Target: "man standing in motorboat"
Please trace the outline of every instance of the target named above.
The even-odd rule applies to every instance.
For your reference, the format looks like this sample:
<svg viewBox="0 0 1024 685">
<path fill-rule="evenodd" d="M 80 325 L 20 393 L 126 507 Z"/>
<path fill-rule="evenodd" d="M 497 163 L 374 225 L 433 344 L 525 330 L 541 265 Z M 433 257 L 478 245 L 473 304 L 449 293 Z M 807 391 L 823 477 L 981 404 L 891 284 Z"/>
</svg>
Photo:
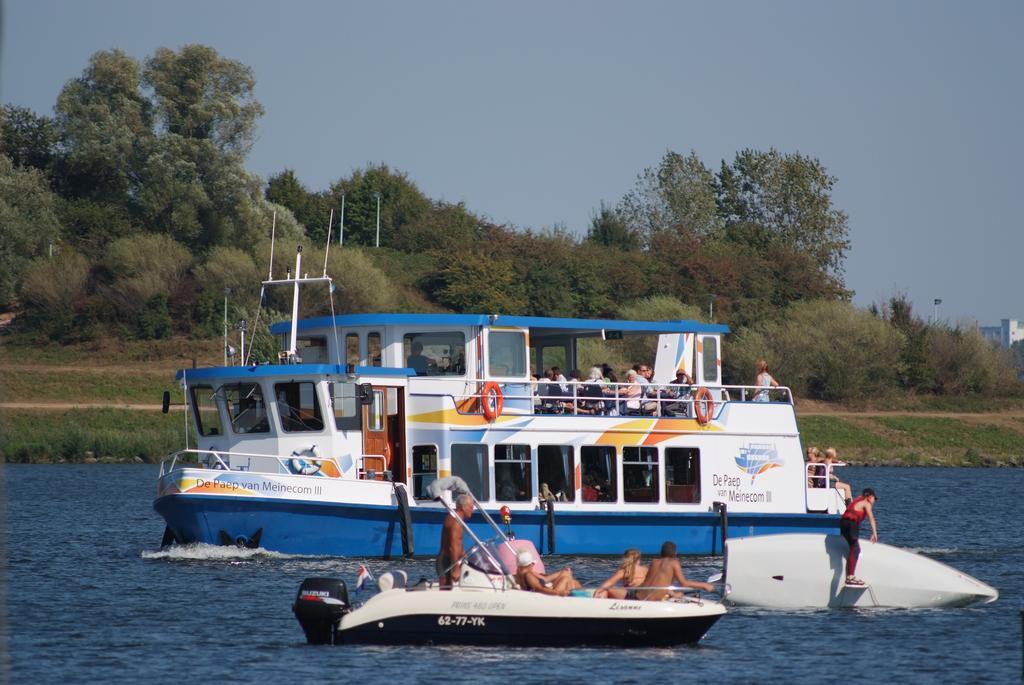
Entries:
<svg viewBox="0 0 1024 685">
<path fill-rule="evenodd" d="M 855 577 L 855 570 L 860 551 L 859 539 L 860 525 L 864 518 L 868 518 L 872 528 L 871 543 L 877 542 L 877 531 L 875 519 L 873 515 L 873 505 L 878 499 L 872 488 L 865 488 L 860 496 L 850 503 L 840 520 L 840 532 L 844 539 L 849 543 L 850 549 L 846 564 L 846 575 L 845 584 L 849 586 L 864 586 L 865 582 Z"/>
<path fill-rule="evenodd" d="M 451 588 L 460 575 L 462 559 L 464 555 L 463 536 L 464 521 L 469 520 L 474 510 L 473 498 L 467 494 L 459 494 L 455 502 L 454 513 L 446 517 L 442 529 L 439 555 L 436 564 L 440 584 L 442 588 Z"/>
<path fill-rule="evenodd" d="M 710 584 L 699 581 L 691 581 L 686 578 L 677 556 L 677 548 L 674 542 L 666 541 L 661 548 L 660 557 L 651 561 L 644 582 L 645 589 L 639 589 L 636 593 L 637 599 L 659 601 L 674 595 L 671 591 L 665 588 L 671 586 L 688 587 L 713 592 L 715 588 Z"/>
</svg>

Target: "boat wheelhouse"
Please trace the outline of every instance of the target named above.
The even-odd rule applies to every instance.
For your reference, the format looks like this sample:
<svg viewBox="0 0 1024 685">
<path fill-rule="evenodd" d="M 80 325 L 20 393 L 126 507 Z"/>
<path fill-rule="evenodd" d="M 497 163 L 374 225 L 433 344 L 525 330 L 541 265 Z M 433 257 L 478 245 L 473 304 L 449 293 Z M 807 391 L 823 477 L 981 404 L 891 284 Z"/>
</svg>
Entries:
<svg viewBox="0 0 1024 685">
<path fill-rule="evenodd" d="M 833 531 L 844 502 L 834 489 L 817 487 L 807 475 L 790 389 L 722 385 L 721 340 L 728 327 L 691 321 L 632 321 L 459 314 L 362 314 L 315 318 L 272 326 L 284 343 L 279 363 L 179 370 L 198 444 L 162 462 L 154 508 L 167 521 L 166 541 L 255 544 L 281 552 L 371 557 L 435 554 L 447 507 L 431 499 L 426 489 L 436 477 L 460 476 L 491 515 L 508 512 L 514 532 L 550 554 L 618 554 L 628 546 L 655 553 L 664 540 L 674 540 L 683 554 L 721 553 L 726 524 L 730 536 Z M 535 380 L 530 369 L 577 367 L 581 346 L 589 338 L 617 339 L 633 335 L 658 336 L 654 383 L 645 384 Z M 681 368 L 693 379 L 692 385 L 673 382 Z"/>
</svg>

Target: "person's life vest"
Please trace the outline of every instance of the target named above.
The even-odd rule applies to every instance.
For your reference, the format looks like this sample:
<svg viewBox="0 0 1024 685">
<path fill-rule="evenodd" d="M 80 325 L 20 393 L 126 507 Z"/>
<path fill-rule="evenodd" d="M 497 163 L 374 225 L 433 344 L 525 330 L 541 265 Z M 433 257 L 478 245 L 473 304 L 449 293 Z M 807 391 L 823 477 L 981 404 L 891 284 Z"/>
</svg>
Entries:
<svg viewBox="0 0 1024 685">
<path fill-rule="evenodd" d="M 866 509 L 855 509 L 855 506 L 860 502 L 867 499 L 863 496 L 859 496 L 851 501 L 841 518 L 849 519 L 859 523 L 866 517 Z"/>
</svg>

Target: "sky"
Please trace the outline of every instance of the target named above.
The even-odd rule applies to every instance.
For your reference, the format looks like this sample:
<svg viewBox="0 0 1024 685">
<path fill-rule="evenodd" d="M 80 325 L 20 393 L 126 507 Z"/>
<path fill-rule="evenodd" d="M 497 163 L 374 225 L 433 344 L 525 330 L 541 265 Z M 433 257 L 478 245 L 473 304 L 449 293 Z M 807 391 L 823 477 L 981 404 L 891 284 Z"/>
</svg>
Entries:
<svg viewBox="0 0 1024 685">
<path fill-rule="evenodd" d="M 63 84 L 82 74 L 92 53 L 117 47 L 142 61 L 158 48 L 201 43 L 254 69 L 256 97 L 266 108 L 246 167 L 265 179 L 289 167 L 311 191 L 321 190 L 367 164 L 384 163 L 403 172 L 433 199 L 457 202 L 497 223 L 537 229 L 559 225 L 582 234 L 601 203 L 614 205 L 633 188 L 638 174 L 659 162 L 666 151 L 694 152 L 713 170 L 745 148 L 816 156 L 837 179 L 832 201 L 849 215 L 849 249 L 843 279 L 861 307 L 905 294 L 919 315 L 955 324 L 995 325 L 1002 318 L 1024 319 L 1024 226 L 1017 211 L 1024 186 L 1020 163 L 1024 158 L 1024 1 L 969 2 L 872 0 L 854 3 L 798 1 L 634 2 L 580 1 L 339 1 L 127 0 L 6 0 L 0 37 L 0 100 L 50 115 Z"/>
</svg>

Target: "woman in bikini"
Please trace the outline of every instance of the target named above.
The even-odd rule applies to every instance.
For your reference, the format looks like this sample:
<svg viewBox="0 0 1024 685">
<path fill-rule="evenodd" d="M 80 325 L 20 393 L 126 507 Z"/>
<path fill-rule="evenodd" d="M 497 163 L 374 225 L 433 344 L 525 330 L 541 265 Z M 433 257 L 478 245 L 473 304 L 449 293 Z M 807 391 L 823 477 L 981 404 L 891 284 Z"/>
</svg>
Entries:
<svg viewBox="0 0 1024 685">
<path fill-rule="evenodd" d="M 622 562 L 618 570 L 599 587 L 594 593 L 595 598 L 607 597 L 614 599 L 636 599 L 636 591 L 630 588 L 642 586 L 647 574 L 648 567 L 640 563 L 641 557 L 640 551 L 634 548 L 630 548 L 625 551 Z M 624 588 L 613 587 L 621 581 Z"/>
</svg>

